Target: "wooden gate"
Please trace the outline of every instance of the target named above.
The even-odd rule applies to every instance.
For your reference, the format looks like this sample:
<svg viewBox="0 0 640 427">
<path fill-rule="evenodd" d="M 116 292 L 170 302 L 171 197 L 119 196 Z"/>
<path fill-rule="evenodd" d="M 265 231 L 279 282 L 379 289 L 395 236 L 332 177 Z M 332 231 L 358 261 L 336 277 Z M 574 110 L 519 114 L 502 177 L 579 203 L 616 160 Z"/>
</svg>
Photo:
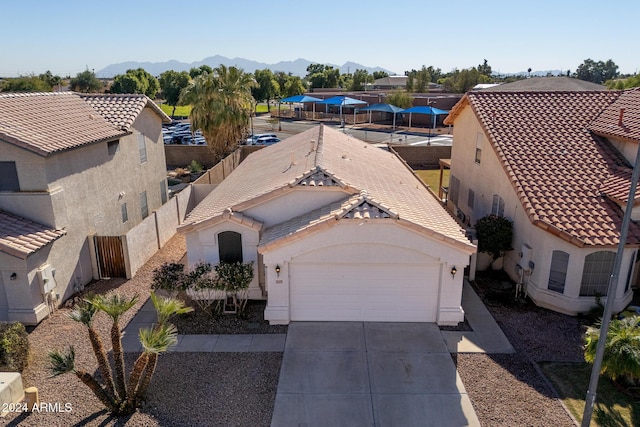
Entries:
<svg viewBox="0 0 640 427">
<path fill-rule="evenodd" d="M 119 277 L 126 277 L 126 270 L 124 254 L 121 237 L 119 236 L 95 236 L 95 245 L 98 268 L 100 278 Z"/>
</svg>

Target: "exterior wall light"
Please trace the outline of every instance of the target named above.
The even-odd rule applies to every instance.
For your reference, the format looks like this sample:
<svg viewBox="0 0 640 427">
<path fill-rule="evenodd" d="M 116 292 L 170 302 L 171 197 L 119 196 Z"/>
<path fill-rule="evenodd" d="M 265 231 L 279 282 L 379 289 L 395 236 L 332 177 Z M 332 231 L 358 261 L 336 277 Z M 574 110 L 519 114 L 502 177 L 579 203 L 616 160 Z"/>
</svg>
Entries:
<svg viewBox="0 0 640 427">
<path fill-rule="evenodd" d="M 452 276 L 452 278 L 455 278 L 455 274 L 457 273 L 457 268 L 454 266 L 453 266 L 450 271 L 450 272 Z"/>
<path fill-rule="evenodd" d="M 15 272 L 10 275 L 10 280 L 16 280 L 17 278 L 17 272 L 16 274 Z"/>
<path fill-rule="evenodd" d="M 276 274 L 277 272 L 277 276 L 278 278 L 281 271 L 281 267 L 278 265 L 276 265 L 275 268 Z"/>
</svg>

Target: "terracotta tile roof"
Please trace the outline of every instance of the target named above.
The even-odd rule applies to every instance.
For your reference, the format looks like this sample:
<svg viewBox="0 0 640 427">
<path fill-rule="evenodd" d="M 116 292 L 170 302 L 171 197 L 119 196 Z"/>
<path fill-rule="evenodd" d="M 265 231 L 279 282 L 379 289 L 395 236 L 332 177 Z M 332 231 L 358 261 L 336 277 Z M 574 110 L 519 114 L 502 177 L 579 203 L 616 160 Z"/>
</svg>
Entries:
<svg viewBox="0 0 640 427">
<path fill-rule="evenodd" d="M 56 230 L 4 211 L 0 210 L 0 251 L 4 252 L 23 259 L 66 234 L 66 230 Z"/>
<path fill-rule="evenodd" d="M 445 121 L 451 124 L 466 106 L 471 106 L 489 138 L 491 144 L 527 215 L 534 224 L 579 246 L 590 245 L 616 246 L 619 240 L 619 230 L 624 212 L 612 200 L 601 193 L 603 189 L 620 191 L 620 181 L 629 171 L 629 164 L 608 141 L 589 132 L 589 123 L 621 96 L 619 91 L 579 92 L 480 92 L 469 92 L 453 109 Z M 628 244 L 640 244 L 640 225 L 631 223 Z"/>
<path fill-rule="evenodd" d="M 637 143 L 640 142 L 640 88 L 636 88 L 624 91 L 613 104 L 610 105 L 590 124 L 589 129 L 597 134 L 608 137 L 620 138 L 626 140 L 632 140 Z"/>
<path fill-rule="evenodd" d="M 55 93 L 16 93 L 0 94 L 0 139 L 44 156 L 52 153 L 101 141 L 116 139 L 123 136 L 127 133 L 114 127 L 76 94 L 71 92 L 57 92 Z"/>
<path fill-rule="evenodd" d="M 245 209 L 266 197 L 272 197 L 280 191 L 288 191 L 294 186 L 300 185 L 321 170 L 333 184 L 341 186 L 346 196 L 366 191 L 368 199 L 383 209 L 394 213 L 402 219 L 445 240 L 469 250 L 473 248 L 460 227 L 415 175 L 393 154 L 346 135 L 336 130 L 323 126 L 318 126 L 249 155 L 234 171 L 191 212 L 181 229 L 185 231 L 196 225 L 221 214 L 227 208 L 237 211 Z"/>
<path fill-rule="evenodd" d="M 107 95 L 99 94 L 81 94 L 80 97 L 87 102 L 108 121 L 121 130 L 130 130 L 135 120 L 145 107 L 150 107 L 161 117 L 164 123 L 171 123 L 172 120 L 150 99 L 146 95 L 140 94 L 111 94 Z"/>
</svg>

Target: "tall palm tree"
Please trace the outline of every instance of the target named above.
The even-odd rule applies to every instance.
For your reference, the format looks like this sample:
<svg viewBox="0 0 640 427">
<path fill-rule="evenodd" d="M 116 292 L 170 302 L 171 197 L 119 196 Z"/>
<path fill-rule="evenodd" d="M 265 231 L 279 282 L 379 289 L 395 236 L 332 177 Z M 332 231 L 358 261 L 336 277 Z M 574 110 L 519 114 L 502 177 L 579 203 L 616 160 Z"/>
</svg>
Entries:
<svg viewBox="0 0 640 427">
<path fill-rule="evenodd" d="M 127 298 L 118 294 L 113 294 L 109 296 L 98 295 L 91 300 L 96 307 L 112 318 L 111 338 L 115 365 L 116 387 L 119 396 L 122 401 L 126 400 L 125 365 L 121 337 L 122 333 L 119 324 L 120 316 L 134 306 L 138 300 L 137 294 L 131 298 Z"/>
<path fill-rule="evenodd" d="M 90 341 L 98 363 L 99 369 L 103 378 L 107 392 L 111 396 L 115 396 L 115 390 L 110 366 L 102 340 L 97 332 L 93 327 L 93 320 L 98 309 L 91 301 L 91 299 L 87 299 L 80 302 L 73 311 L 69 313 L 68 317 L 86 326 L 88 331 Z"/>
<path fill-rule="evenodd" d="M 250 88 L 258 86 L 251 74 L 245 73 L 242 69 L 221 65 L 209 73 L 204 73 L 196 77 L 183 92 L 181 96 L 181 104 L 190 104 L 192 108 L 190 115 L 192 129 L 200 129 L 203 134 L 212 153 L 217 161 L 235 149 L 249 128 L 253 99 Z"/>
</svg>

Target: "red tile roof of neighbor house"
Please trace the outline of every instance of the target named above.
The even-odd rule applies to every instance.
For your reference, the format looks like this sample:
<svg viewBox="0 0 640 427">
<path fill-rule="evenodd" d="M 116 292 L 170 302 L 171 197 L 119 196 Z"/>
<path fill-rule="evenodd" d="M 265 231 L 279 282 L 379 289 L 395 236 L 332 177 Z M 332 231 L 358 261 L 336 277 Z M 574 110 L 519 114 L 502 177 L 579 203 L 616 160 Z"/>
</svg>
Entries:
<svg viewBox="0 0 640 427">
<path fill-rule="evenodd" d="M 132 124 L 145 107 L 150 107 L 166 122 L 172 121 L 154 102 L 144 95 L 92 95 L 69 92 L 58 92 L 54 93 L 16 93 L 0 94 L 0 139 L 44 156 L 57 152 L 101 141 L 117 139 L 130 133 Z"/>
<path fill-rule="evenodd" d="M 180 231 L 187 232 L 195 227 L 208 224 L 229 209 L 233 212 L 241 212 L 250 207 L 297 187 L 324 187 L 320 191 L 335 191 L 336 187 L 344 190 L 344 199 L 338 203 L 284 222 L 265 232 L 261 244 L 271 243 L 275 240 L 309 231 L 311 226 L 322 222 L 326 225 L 330 219 L 371 217 L 397 220 L 409 227 L 419 228 L 423 232 L 471 252 L 475 250 L 461 228 L 414 174 L 395 155 L 330 128 L 321 125 L 272 145 L 250 155 L 190 213 Z"/>
<path fill-rule="evenodd" d="M 592 245 L 615 246 L 619 241 L 620 229 L 624 212 L 615 202 L 626 202 L 631 168 L 622 155 L 604 138 L 595 135 L 618 123 L 618 114 L 614 114 L 622 104 L 631 110 L 624 124 L 634 129 L 623 132 L 621 127 L 616 128 L 616 134 L 609 130 L 608 135 L 636 135 L 640 130 L 637 119 L 640 92 L 634 90 L 625 92 L 616 91 L 546 92 L 469 92 L 452 110 L 444 123 L 452 124 L 465 107 L 470 106 L 480 122 L 524 209 L 532 223 L 578 246 Z M 632 221 L 627 244 L 640 244 L 640 225 Z"/>
<path fill-rule="evenodd" d="M 29 220 L 0 210 L 0 251 L 23 259 L 66 234 L 66 230 L 56 230 L 38 223 Z"/>
</svg>

